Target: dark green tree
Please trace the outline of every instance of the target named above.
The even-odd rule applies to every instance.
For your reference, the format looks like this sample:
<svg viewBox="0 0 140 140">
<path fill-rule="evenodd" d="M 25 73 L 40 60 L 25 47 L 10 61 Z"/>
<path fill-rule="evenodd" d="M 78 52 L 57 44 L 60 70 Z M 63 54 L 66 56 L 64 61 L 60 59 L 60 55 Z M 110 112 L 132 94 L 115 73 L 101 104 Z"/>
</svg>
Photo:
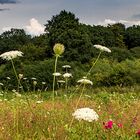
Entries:
<svg viewBox="0 0 140 140">
<path fill-rule="evenodd" d="M 128 49 L 129 49 L 140 46 L 140 26 L 132 25 L 134 26 L 129 27 L 126 29 L 125 38 L 125 42 L 128 47 Z"/>
<path fill-rule="evenodd" d="M 51 47 L 51 51 L 55 43 L 60 43 L 64 44 L 65 48 L 64 59 L 68 60 L 69 61 L 79 61 L 83 63 L 85 63 L 89 61 L 91 57 L 90 51 L 92 44 L 90 38 L 88 34 L 84 29 L 82 24 L 80 24 L 78 18 L 76 18 L 74 14 L 70 12 L 68 12 L 64 10 L 65 11 L 61 11 L 59 15 L 53 16 L 51 20 L 44 26 L 46 26 L 45 30 L 48 36 L 49 40 L 49 46 Z"/>
<path fill-rule="evenodd" d="M 24 30 L 22 29 L 11 29 L 10 31 L 6 31 L 0 35 L 0 51 L 1 53 L 12 50 L 19 49 L 20 49 L 21 46 L 27 44 L 31 41 L 31 36 L 26 34 Z"/>
</svg>

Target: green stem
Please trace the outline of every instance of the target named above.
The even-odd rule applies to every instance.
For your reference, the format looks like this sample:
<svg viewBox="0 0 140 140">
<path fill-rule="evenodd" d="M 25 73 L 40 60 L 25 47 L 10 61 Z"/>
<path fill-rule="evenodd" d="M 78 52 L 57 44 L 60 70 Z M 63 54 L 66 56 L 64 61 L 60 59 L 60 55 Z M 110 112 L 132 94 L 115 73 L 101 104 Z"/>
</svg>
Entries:
<svg viewBox="0 0 140 140">
<path fill-rule="evenodd" d="M 21 87 L 21 84 L 16 71 L 12 58 L 11 60 L 12 65 L 16 78 L 18 83 L 17 92 L 19 92 L 19 84 Z"/>
<path fill-rule="evenodd" d="M 87 72 L 86 76 L 87 78 L 93 68 L 96 64 L 99 59 L 102 52 L 103 51 L 100 51 L 96 60 L 93 64 L 89 71 Z"/>
<path fill-rule="evenodd" d="M 100 51 L 96 60 L 93 64 L 89 71 L 87 72 L 86 77 L 88 77 L 88 76 L 95 65 L 99 59 L 102 52 L 103 51 Z M 71 95 L 69 98 L 70 99 L 74 94 L 75 96 L 76 91 L 80 88 L 81 85 L 82 87 L 82 83 L 80 83 L 80 84 L 76 89 Z"/>
<path fill-rule="evenodd" d="M 81 92 L 80 97 L 79 97 L 74 110 L 76 110 L 83 95 L 85 87 L 85 84 L 84 84 Z M 74 117 L 72 117 L 72 119 L 70 123 L 69 127 L 70 129 L 74 120 Z M 67 136 L 66 135 L 65 140 L 67 140 Z"/>
<path fill-rule="evenodd" d="M 53 100 L 54 102 L 55 89 L 55 78 L 56 80 L 55 76 L 56 78 L 55 74 L 53 77 Z M 57 64 L 58 59 L 58 55 L 56 55 L 55 64 L 54 70 L 54 75 L 56 72 Z"/>
<path fill-rule="evenodd" d="M 66 93 L 67 95 L 68 85 L 68 78 L 65 78 L 65 83 L 66 81 L 65 86 Z"/>
</svg>

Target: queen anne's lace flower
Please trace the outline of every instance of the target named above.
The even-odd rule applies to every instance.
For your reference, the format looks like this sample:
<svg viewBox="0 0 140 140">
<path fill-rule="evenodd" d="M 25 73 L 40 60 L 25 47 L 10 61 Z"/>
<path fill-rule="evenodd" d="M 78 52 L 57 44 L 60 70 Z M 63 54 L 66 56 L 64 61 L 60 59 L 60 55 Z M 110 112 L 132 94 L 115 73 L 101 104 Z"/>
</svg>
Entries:
<svg viewBox="0 0 140 140">
<path fill-rule="evenodd" d="M 60 76 L 61 76 L 61 73 L 57 72 L 52 74 L 54 75 L 52 76 L 57 76 L 55 77 Z"/>
<path fill-rule="evenodd" d="M 78 80 L 77 83 L 81 83 L 87 85 L 88 84 L 93 85 L 93 82 L 85 78 Z"/>
<path fill-rule="evenodd" d="M 104 46 L 100 45 L 94 45 L 94 47 L 102 51 L 109 52 L 110 54 L 111 50 L 110 49 Z"/>
<path fill-rule="evenodd" d="M 66 73 L 62 75 L 64 76 L 62 77 L 67 78 L 72 77 L 72 74 L 70 73 Z"/>
<path fill-rule="evenodd" d="M 65 49 L 63 44 L 58 43 L 57 42 L 54 46 L 53 50 L 55 54 L 59 56 L 63 53 Z"/>
<path fill-rule="evenodd" d="M 65 68 L 71 68 L 71 66 L 69 65 L 65 65 L 61 67 Z"/>
<path fill-rule="evenodd" d="M 11 60 L 19 56 L 20 57 L 24 56 L 22 55 L 24 54 L 20 51 L 14 50 L 16 51 L 12 51 L 6 52 L 0 55 L 1 58 L 5 60 Z"/>
<path fill-rule="evenodd" d="M 92 109 L 88 108 L 79 108 L 81 109 L 77 109 L 72 115 L 74 117 L 76 118 L 74 119 L 80 120 L 84 120 L 90 122 L 95 121 L 93 120 L 97 121 L 99 117 L 97 113 Z"/>
</svg>

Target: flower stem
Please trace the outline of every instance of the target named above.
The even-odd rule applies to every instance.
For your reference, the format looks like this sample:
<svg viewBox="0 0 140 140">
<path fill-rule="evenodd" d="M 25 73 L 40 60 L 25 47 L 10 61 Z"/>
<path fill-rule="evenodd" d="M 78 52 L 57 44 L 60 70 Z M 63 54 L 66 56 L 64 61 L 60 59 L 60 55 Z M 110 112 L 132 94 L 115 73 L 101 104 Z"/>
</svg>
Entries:
<svg viewBox="0 0 140 140">
<path fill-rule="evenodd" d="M 93 68 L 96 64 L 99 59 L 102 52 L 103 51 L 100 51 L 96 60 L 93 64 L 89 71 L 87 72 L 86 76 L 87 78 Z"/>
<path fill-rule="evenodd" d="M 12 66 L 17 80 L 18 84 L 17 88 L 17 92 L 19 92 L 19 86 L 21 86 L 21 84 L 16 71 L 12 58 L 11 60 Z"/>
<path fill-rule="evenodd" d="M 53 100 L 54 102 L 55 90 L 55 78 L 56 80 L 55 75 L 54 73 L 53 80 Z M 55 63 L 54 72 L 55 73 L 56 73 L 57 63 L 58 59 L 58 55 L 56 55 Z"/>
</svg>

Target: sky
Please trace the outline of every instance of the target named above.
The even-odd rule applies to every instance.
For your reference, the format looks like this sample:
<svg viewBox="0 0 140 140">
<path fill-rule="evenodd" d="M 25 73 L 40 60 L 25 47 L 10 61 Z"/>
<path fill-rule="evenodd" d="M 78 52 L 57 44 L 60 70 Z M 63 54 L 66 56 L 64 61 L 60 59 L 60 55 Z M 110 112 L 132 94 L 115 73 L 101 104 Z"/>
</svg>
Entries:
<svg viewBox="0 0 140 140">
<path fill-rule="evenodd" d="M 105 26 L 109 24 L 112 24 L 120 22 L 128 26 L 136 25 L 140 25 L 140 0 L 0 0 L 0 33 L 1 33 L 12 28 L 23 29 L 29 34 L 34 35 L 39 35 L 43 33 L 44 31 L 44 24 L 46 24 L 48 20 L 51 20 L 52 16 L 57 15 L 59 14 L 61 10 L 65 10 L 74 13 L 77 18 L 79 18 L 79 22 L 91 25 L 101 25 Z"/>
</svg>

